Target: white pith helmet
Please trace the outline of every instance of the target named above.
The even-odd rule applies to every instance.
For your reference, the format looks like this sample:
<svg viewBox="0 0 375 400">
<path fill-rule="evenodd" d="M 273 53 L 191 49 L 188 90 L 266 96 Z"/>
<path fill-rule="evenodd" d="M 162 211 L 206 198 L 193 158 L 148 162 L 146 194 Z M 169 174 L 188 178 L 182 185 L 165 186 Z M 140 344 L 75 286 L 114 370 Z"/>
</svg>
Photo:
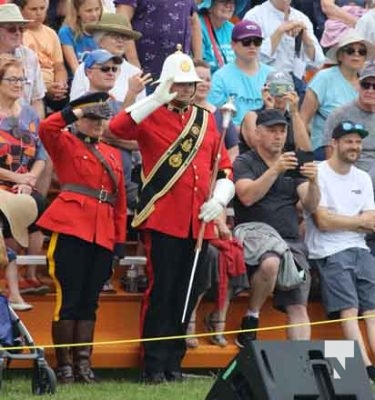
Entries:
<svg viewBox="0 0 375 400">
<path fill-rule="evenodd" d="M 161 83 L 173 78 L 173 83 L 193 83 L 202 82 L 202 81 L 195 72 L 195 68 L 192 59 L 186 54 L 182 52 L 182 46 L 178 43 L 176 52 L 170 55 L 165 59 L 159 79 L 154 83 Z"/>
</svg>

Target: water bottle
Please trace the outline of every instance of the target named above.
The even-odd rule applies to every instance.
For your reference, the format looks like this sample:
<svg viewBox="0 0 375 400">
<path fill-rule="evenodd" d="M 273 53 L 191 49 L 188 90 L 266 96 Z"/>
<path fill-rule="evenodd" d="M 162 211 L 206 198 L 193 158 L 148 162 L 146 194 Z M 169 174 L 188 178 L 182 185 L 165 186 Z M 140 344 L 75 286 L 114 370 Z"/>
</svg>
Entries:
<svg viewBox="0 0 375 400">
<path fill-rule="evenodd" d="M 127 273 L 126 286 L 126 291 L 130 293 L 136 293 L 138 290 L 138 270 L 137 265 L 133 264 L 128 267 Z"/>
<path fill-rule="evenodd" d="M 147 289 L 148 283 L 147 277 L 145 273 L 145 269 L 144 265 L 138 265 L 138 280 L 137 284 L 138 288 L 138 292 L 143 293 Z"/>
</svg>

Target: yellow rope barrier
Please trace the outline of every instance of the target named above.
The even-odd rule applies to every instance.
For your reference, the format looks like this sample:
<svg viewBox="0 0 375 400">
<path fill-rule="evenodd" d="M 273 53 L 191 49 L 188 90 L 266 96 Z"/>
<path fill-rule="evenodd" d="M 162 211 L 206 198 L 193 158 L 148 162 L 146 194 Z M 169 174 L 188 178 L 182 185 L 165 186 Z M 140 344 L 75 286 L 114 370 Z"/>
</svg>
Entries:
<svg viewBox="0 0 375 400">
<path fill-rule="evenodd" d="M 110 345 L 142 343 L 148 342 L 170 340 L 193 338 L 208 337 L 219 334 L 233 335 L 242 332 L 261 332 L 284 329 L 305 326 L 317 326 L 333 324 L 355 320 L 363 320 L 375 317 L 372 313 L 371 315 L 367 315 L 345 318 L 330 320 L 324 320 L 306 323 L 290 324 L 278 325 L 265 327 L 254 329 L 237 330 L 205 333 L 199 333 L 186 335 L 170 336 L 162 337 L 142 338 L 95 342 L 73 343 L 54 345 L 55 344 L 47 345 L 21 346 L 5 347 L 0 347 L 0 350 L 12 351 L 29 350 L 40 348 L 48 349 L 49 348 L 75 347 L 82 346 L 105 346 Z"/>
</svg>

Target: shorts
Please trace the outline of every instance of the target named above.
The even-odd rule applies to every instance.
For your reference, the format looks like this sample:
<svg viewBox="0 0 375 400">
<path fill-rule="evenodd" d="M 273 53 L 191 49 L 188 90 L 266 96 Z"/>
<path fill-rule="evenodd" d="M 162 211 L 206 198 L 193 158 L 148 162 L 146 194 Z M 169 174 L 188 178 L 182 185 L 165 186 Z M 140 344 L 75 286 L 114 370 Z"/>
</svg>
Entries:
<svg viewBox="0 0 375 400">
<path fill-rule="evenodd" d="M 296 288 L 286 291 L 275 289 L 273 296 L 273 307 L 279 311 L 286 312 L 286 308 L 291 305 L 307 305 L 308 301 L 311 283 L 311 275 L 309 270 L 305 270 L 306 278 L 305 282 Z M 249 281 L 253 273 L 257 270 L 258 266 L 251 266 L 247 265 L 247 270 Z M 261 259 L 262 261 L 271 256 L 280 258 L 280 256 L 272 252 L 270 252 L 263 255 Z"/>
<path fill-rule="evenodd" d="M 375 310 L 375 258 L 368 250 L 360 248 L 350 248 L 321 259 L 316 260 L 320 275 L 322 299 L 327 313 L 330 318 L 336 318 L 340 311 L 352 308 L 356 308 L 361 312 Z"/>
</svg>

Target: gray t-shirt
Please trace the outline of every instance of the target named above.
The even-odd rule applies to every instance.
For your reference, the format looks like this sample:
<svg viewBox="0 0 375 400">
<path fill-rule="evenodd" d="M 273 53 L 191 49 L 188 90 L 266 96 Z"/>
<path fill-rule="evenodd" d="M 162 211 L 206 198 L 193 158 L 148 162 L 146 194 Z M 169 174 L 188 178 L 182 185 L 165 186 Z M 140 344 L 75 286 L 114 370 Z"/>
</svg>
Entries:
<svg viewBox="0 0 375 400">
<path fill-rule="evenodd" d="M 374 186 L 375 188 L 375 112 L 367 112 L 358 107 L 357 102 L 353 101 L 341 107 L 337 108 L 334 112 L 330 114 L 326 121 L 324 129 L 323 145 L 328 145 L 330 142 L 333 129 L 341 122 L 349 120 L 355 123 L 359 123 L 363 125 L 370 134 L 363 140 L 363 148 L 359 159 L 356 164 L 358 168 L 367 172 L 368 172 L 371 177 Z"/>
</svg>

